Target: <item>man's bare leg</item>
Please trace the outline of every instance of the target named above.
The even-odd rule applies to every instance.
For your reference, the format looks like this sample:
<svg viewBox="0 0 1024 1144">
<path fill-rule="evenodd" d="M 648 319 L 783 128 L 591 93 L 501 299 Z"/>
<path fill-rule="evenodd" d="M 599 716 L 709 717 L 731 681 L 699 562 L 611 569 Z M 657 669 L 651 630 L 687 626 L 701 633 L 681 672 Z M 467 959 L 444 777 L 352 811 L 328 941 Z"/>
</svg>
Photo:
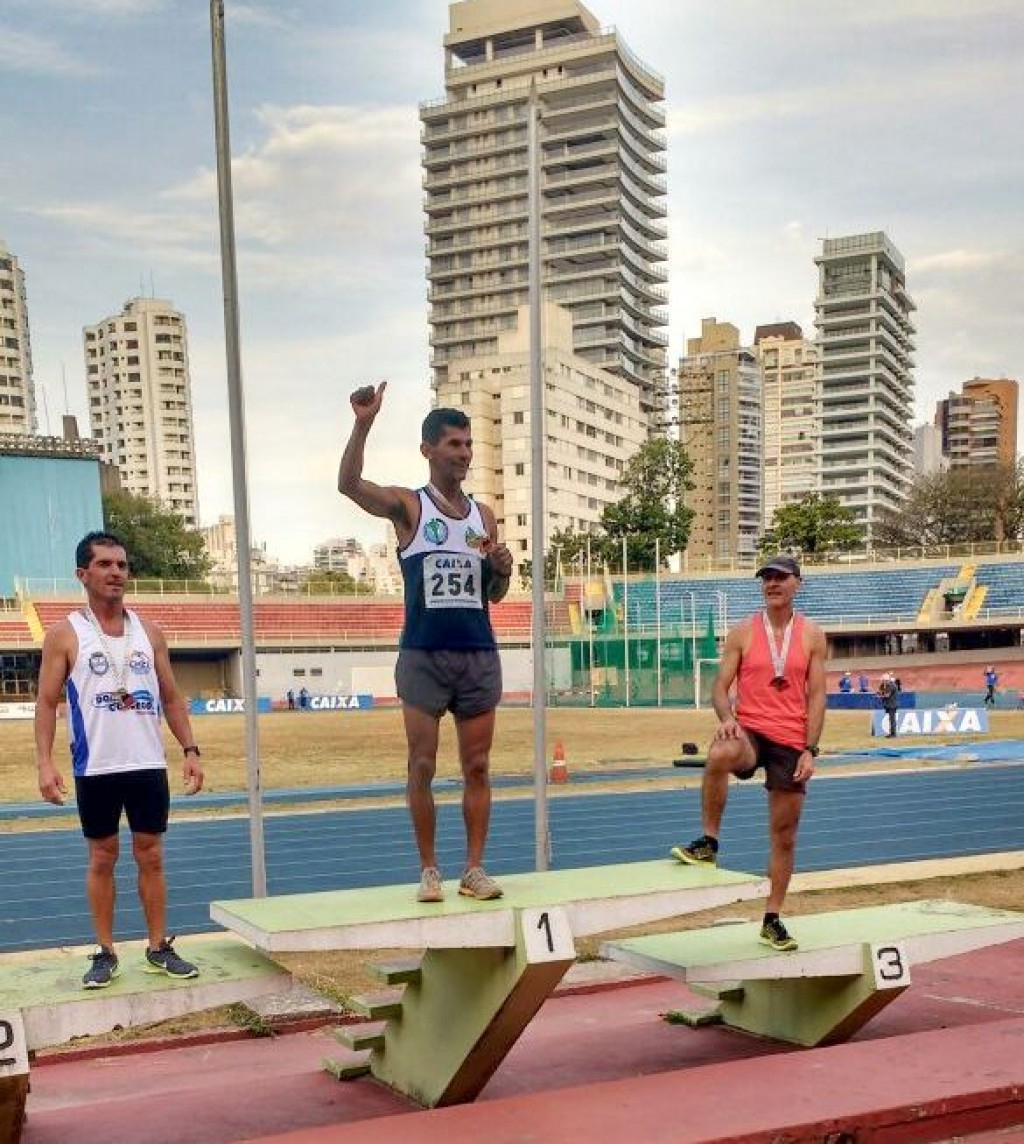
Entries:
<svg viewBox="0 0 1024 1144">
<path fill-rule="evenodd" d="M 147 927 L 149 949 L 158 950 L 166 937 L 166 914 L 167 894 L 163 860 L 162 835 L 136 832 L 133 836 L 133 852 L 138 871 L 138 891 Z"/>
<path fill-rule="evenodd" d="M 456 721 L 460 761 L 464 781 L 463 810 L 467 843 L 467 869 L 483 865 L 483 856 L 488 834 L 491 805 L 491 791 L 489 771 L 489 760 L 495 725 L 495 710 Z"/>
<path fill-rule="evenodd" d="M 436 825 L 436 811 L 432 791 L 432 782 L 435 774 L 439 735 L 439 718 L 403 702 L 403 713 L 408 749 L 407 800 L 422 868 L 437 867 L 435 843 Z"/>
<path fill-rule="evenodd" d="M 748 769 L 754 765 L 756 757 L 752 744 L 742 732 L 740 738 L 714 741 L 711 745 L 705 765 L 702 783 L 702 826 L 704 834 L 717 840 L 720 834 L 721 824 L 728 797 L 729 776 Z"/>
<path fill-rule="evenodd" d="M 805 797 L 803 793 L 794 791 L 769 791 L 770 849 L 769 875 L 770 891 L 766 906 L 766 913 L 780 914 L 794 868 L 797 831 Z"/>
<path fill-rule="evenodd" d="M 116 894 L 115 869 L 119 854 L 119 838 L 116 834 L 105 839 L 87 839 L 89 858 L 86 877 L 87 896 L 93 920 L 97 943 L 108 949 L 113 949 L 113 925 Z"/>
</svg>

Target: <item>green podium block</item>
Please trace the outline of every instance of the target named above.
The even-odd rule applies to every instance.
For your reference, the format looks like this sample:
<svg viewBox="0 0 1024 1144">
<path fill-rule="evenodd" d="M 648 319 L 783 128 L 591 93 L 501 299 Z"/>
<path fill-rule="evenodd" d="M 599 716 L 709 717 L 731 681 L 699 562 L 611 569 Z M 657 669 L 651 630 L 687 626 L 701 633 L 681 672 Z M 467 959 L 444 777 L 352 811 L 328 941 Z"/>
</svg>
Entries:
<svg viewBox="0 0 1024 1144">
<path fill-rule="evenodd" d="M 606 943 L 601 954 L 611 959 L 686 982 L 693 991 L 717 998 L 721 1022 L 752 1033 L 807 1046 L 839 1042 L 849 1037 L 910 985 L 912 964 L 937 960 L 1024 937 L 1024 915 L 939 899 L 795 917 L 788 924 L 801 946 L 795 951 L 780 953 L 758 943 L 759 924 L 738 925 L 651 936 Z"/>
<path fill-rule="evenodd" d="M 63 1045 L 78 1037 L 106 1033 L 113 1029 L 151 1023 L 284 990 L 291 984 L 291 974 L 245 944 L 230 936 L 200 936 L 181 941 L 183 953 L 201 969 L 199 977 L 182 981 L 144 971 L 144 941 L 119 945 L 120 975 L 105 989 L 85 990 L 81 978 L 88 966 L 84 953 L 57 949 L 0 955 L 0 1012 L 20 1012 L 28 1050 Z"/>
</svg>

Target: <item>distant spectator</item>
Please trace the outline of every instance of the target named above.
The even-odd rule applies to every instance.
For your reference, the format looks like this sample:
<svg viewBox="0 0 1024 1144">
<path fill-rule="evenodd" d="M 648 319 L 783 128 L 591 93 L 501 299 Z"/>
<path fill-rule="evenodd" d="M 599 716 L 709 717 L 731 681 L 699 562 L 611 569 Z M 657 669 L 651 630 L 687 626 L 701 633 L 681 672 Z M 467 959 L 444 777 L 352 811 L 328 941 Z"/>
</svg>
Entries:
<svg viewBox="0 0 1024 1144">
<path fill-rule="evenodd" d="M 883 708 L 888 719 L 889 730 L 886 737 L 896 737 L 896 715 L 899 704 L 899 681 L 890 673 L 886 673 L 882 678 L 879 686 L 878 693 Z"/>
<path fill-rule="evenodd" d="M 870 684 L 869 679 L 866 673 L 861 672 L 858 678 L 858 692 L 862 694 L 868 694 L 870 691 Z"/>
<path fill-rule="evenodd" d="M 851 694 L 853 687 L 853 680 L 850 672 L 845 672 L 840 679 L 838 684 L 839 692 L 842 694 Z"/>
<path fill-rule="evenodd" d="M 300 689 L 299 696 L 299 706 L 301 710 L 305 710 L 309 709 L 309 693 L 307 688 L 304 686 Z"/>
<path fill-rule="evenodd" d="M 998 682 L 998 675 L 991 665 L 986 668 L 984 675 L 986 690 L 984 698 L 984 704 L 989 707 L 995 706 L 995 693 Z"/>
<path fill-rule="evenodd" d="M 296 705 L 295 702 L 295 694 L 293 689 L 289 689 L 286 694 L 287 705 L 289 710 L 294 710 Z"/>
</svg>

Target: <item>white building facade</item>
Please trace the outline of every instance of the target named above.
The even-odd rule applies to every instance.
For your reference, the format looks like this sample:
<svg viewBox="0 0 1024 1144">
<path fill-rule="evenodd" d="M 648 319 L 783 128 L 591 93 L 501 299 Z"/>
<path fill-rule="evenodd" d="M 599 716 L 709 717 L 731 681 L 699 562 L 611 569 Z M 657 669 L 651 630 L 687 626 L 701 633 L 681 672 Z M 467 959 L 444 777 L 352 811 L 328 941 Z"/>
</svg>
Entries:
<svg viewBox="0 0 1024 1144">
<path fill-rule="evenodd" d="M 869 542 L 874 522 L 887 510 L 899 511 L 905 502 L 912 476 L 913 438 L 911 428 L 914 388 L 913 370 L 914 332 L 911 316 L 916 307 L 906 290 L 904 258 L 883 231 L 823 240 L 822 252 L 815 260 L 820 272 L 815 321 L 821 364 L 821 493 L 835 495 L 852 514 Z"/>
<path fill-rule="evenodd" d="M 664 384 L 667 344 L 665 126 L 663 79 L 633 55 L 615 31 L 606 31 L 578 0 L 463 0 L 450 6 L 450 30 L 445 39 L 445 98 L 421 105 L 432 359 L 435 388 L 441 386 L 454 363 L 497 354 L 500 334 L 515 327 L 517 309 L 527 302 L 527 105 L 531 85 L 535 84 L 541 109 L 542 273 L 546 300 L 565 306 L 572 318 L 572 352 L 594 366 L 619 376 L 635 389 L 646 422 L 654 429 Z"/>
<path fill-rule="evenodd" d="M 792 322 L 757 327 L 753 348 L 763 373 L 763 425 L 764 447 L 763 520 L 765 530 L 770 528 L 776 511 L 783 506 L 801 501 L 805 496 L 817 492 L 821 462 L 818 405 L 818 350 L 814 343 L 804 338 L 801 326 Z"/>
<path fill-rule="evenodd" d="M 0 434 L 36 434 L 37 418 L 30 335 L 24 273 L 16 257 L 0 238 Z"/>
<path fill-rule="evenodd" d="M 83 330 L 83 340 L 92 433 L 102 443 L 104 459 L 118 468 L 124 490 L 159 501 L 163 507 L 180 515 L 194 528 L 199 520 L 186 322 L 166 299 L 136 298 L 126 303 L 123 311 Z"/>
<path fill-rule="evenodd" d="M 627 463 L 647 439 L 648 420 L 635 385 L 623 376 L 607 372 L 574 352 L 572 313 L 550 303 L 543 310 L 543 356 L 545 416 L 545 537 L 557 530 L 590 531 L 599 523 L 604 508 L 622 498 L 621 477 Z M 530 556 L 532 479 L 528 306 L 518 309 L 516 327 L 500 334 L 494 354 L 453 359 L 445 377 L 437 386 L 437 405 L 460 408 L 471 418 L 475 460 L 466 487 L 494 509 L 500 533 L 518 562 Z"/>
</svg>

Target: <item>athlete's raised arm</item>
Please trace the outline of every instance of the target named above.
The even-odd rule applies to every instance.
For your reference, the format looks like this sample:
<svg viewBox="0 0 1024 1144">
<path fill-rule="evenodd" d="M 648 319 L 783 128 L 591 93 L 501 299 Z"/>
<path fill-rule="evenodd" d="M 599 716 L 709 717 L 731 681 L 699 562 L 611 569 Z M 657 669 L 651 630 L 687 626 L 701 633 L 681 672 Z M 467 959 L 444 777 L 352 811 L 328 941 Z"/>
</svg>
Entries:
<svg viewBox="0 0 1024 1144">
<path fill-rule="evenodd" d="M 371 515 L 392 520 L 400 534 L 412 528 L 415 520 L 416 502 L 415 494 L 410 490 L 395 486 L 381 486 L 363 477 L 365 444 L 372 426 L 380 410 L 387 384 L 386 380 L 375 388 L 371 386 L 362 387 L 351 394 L 350 401 L 355 418 L 351 434 L 341 459 L 338 476 L 338 490 Z"/>
</svg>

